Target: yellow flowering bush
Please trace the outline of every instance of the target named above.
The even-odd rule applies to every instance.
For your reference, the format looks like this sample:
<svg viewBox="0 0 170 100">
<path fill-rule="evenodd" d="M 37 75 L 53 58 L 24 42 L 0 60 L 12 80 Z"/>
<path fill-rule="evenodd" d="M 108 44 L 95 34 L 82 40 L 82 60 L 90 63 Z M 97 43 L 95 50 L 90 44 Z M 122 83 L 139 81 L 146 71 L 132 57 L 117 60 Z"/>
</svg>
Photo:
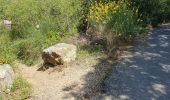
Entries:
<svg viewBox="0 0 170 100">
<path fill-rule="evenodd" d="M 98 23 L 103 23 L 104 19 L 105 19 L 110 11 L 113 13 L 115 13 L 120 6 L 120 3 L 116 3 L 115 1 L 111 1 L 107 2 L 98 2 L 100 3 L 95 2 L 95 4 L 91 5 L 87 19 L 89 20 L 87 21 Z"/>
<path fill-rule="evenodd" d="M 115 44 L 119 45 L 120 40 L 128 41 L 133 40 L 133 39 L 141 30 L 141 28 L 139 24 L 140 20 L 137 19 L 138 13 L 138 9 L 131 7 L 131 3 L 123 0 L 119 0 L 118 2 L 114 1 L 100 2 L 96 2 L 92 5 L 91 5 L 87 19 L 91 28 L 89 28 L 89 33 L 92 37 L 97 36 L 102 38 L 106 41 L 107 49 L 108 50 L 112 48 Z"/>
</svg>

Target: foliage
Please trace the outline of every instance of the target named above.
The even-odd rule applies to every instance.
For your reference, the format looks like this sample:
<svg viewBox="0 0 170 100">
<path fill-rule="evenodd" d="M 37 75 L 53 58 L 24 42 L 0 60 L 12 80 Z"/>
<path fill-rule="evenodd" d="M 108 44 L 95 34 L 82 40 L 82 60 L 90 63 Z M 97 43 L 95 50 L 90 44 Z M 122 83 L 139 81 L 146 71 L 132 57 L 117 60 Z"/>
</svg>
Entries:
<svg viewBox="0 0 170 100">
<path fill-rule="evenodd" d="M 24 79 L 23 78 L 22 76 L 19 76 L 15 77 L 15 78 L 11 88 L 9 89 L 5 89 L 2 93 L 1 91 L 0 100 L 24 100 L 28 99 L 31 95 L 31 88 L 29 83 Z"/>
<path fill-rule="evenodd" d="M 14 53 L 15 50 L 16 49 L 11 46 L 11 42 L 9 34 L 9 31 L 6 30 L 5 27 L 4 27 L 0 25 L 0 64 L 7 63 L 11 63 L 16 57 Z"/>
<path fill-rule="evenodd" d="M 113 12 L 109 12 L 110 19 L 109 17 L 106 22 L 106 27 L 113 33 L 115 38 L 118 37 L 118 38 L 122 38 L 124 40 L 130 40 L 134 38 L 134 36 L 136 36 L 140 31 L 139 21 L 142 21 L 139 19 L 137 19 L 137 14 L 138 10 L 134 11 L 128 8 L 126 4 L 120 4 L 120 7 L 116 10 L 118 11 Z"/>
<path fill-rule="evenodd" d="M 29 97 L 31 93 L 31 89 L 29 83 L 27 81 L 22 78 L 24 77 L 19 76 L 17 77 L 16 77 L 12 86 L 11 91 L 11 92 L 15 92 L 15 91 L 19 90 L 18 93 L 19 93 L 17 97 L 15 97 L 21 100 L 24 100 L 28 98 Z"/>
<path fill-rule="evenodd" d="M 78 31 L 81 33 L 85 33 L 88 28 L 89 28 L 89 24 L 88 20 L 87 20 L 91 5 L 92 5 L 96 2 L 100 2 L 102 0 L 83 0 L 82 4 L 81 5 L 81 13 L 78 14 L 82 15 L 80 21 L 79 20 Z"/>
<path fill-rule="evenodd" d="M 1 45 L 8 44 L 10 42 L 10 38 L 9 38 L 9 31 L 3 25 L 0 24 L 0 43 Z M 1 22 L 0 22 L 1 23 Z"/>
<path fill-rule="evenodd" d="M 31 32 L 30 29 L 35 27 L 38 22 L 40 17 L 41 17 L 41 14 L 39 8 L 38 2 L 37 2 L 33 0 L 10 0 L 10 2 L 5 6 L 7 6 L 4 12 L 4 15 L 5 19 L 11 20 L 13 25 L 12 28 L 11 37 L 14 38 L 18 38 L 16 37 L 23 38 L 27 37 L 27 35 L 31 34 L 32 30 Z"/>
<path fill-rule="evenodd" d="M 49 31 L 66 32 L 70 32 L 70 33 L 75 31 L 79 20 L 79 16 L 78 15 L 80 11 L 80 4 L 81 4 L 80 0 L 50 0 L 46 1 L 42 0 L 11 0 L 3 1 L 5 0 L 0 0 L 0 1 L 4 6 L 0 7 L 1 15 L 0 13 L 1 18 L 5 19 L 12 20 L 13 26 L 11 34 L 12 39 L 13 38 L 25 38 L 30 36 L 30 34 L 36 34 L 34 33 L 37 28 L 36 26 L 39 26 L 42 33 L 46 33 Z M 45 30 L 44 28 L 45 26 Z"/>
<path fill-rule="evenodd" d="M 131 40 L 140 32 L 142 28 L 141 29 L 139 22 L 140 24 L 141 20 L 137 18 L 138 14 L 138 10 L 133 9 L 129 8 L 130 3 L 119 0 L 121 1 L 114 2 L 116 1 L 102 2 L 97 2 L 90 7 L 89 15 L 88 16 L 88 20 L 92 26 L 96 31 L 98 31 L 97 35 L 105 39 L 106 41 L 108 51 L 109 50 L 114 47 L 113 46 L 114 44 L 119 45 L 120 40 L 127 41 Z M 94 33 L 93 31 L 92 33 Z"/>
<path fill-rule="evenodd" d="M 39 57 L 43 49 L 48 47 L 56 43 L 61 40 L 61 37 L 75 33 L 77 31 L 77 27 L 82 29 L 85 33 L 86 30 L 93 30 L 90 35 L 94 34 L 99 35 L 108 43 L 103 43 L 111 46 L 108 48 L 111 48 L 113 44 L 119 44 L 120 41 L 129 41 L 133 39 L 143 29 L 141 25 L 145 26 L 149 23 L 156 24 L 170 20 L 170 0 L 126 0 L 128 1 L 122 0 L 62 0 L 0 0 L 0 20 L 5 20 L 3 19 L 11 20 L 13 24 L 11 31 L 6 30 L 4 26 L 0 23 L 0 62 L 5 63 L 9 63 L 18 59 L 22 61 L 27 64 L 33 64 Z"/>
<path fill-rule="evenodd" d="M 19 45 L 16 45 L 17 51 L 16 49 L 17 53 L 16 51 L 17 57 L 18 59 L 22 61 L 26 64 L 30 65 L 35 63 L 41 54 L 40 50 L 41 51 L 42 50 L 41 45 L 42 44 L 38 41 L 35 41 L 35 39 L 28 39 L 23 41 L 17 44 Z"/>
<path fill-rule="evenodd" d="M 87 17 L 90 22 L 93 22 L 94 20 L 94 23 L 104 23 L 104 19 L 107 17 L 109 12 L 112 11 L 110 12 L 115 13 L 119 7 L 118 3 L 117 5 L 116 2 L 110 2 L 106 3 L 100 2 L 99 3 L 95 3 L 95 4 L 91 6 L 88 17 Z"/>
<path fill-rule="evenodd" d="M 14 53 L 14 49 L 16 48 L 13 48 L 8 45 L 6 46 L 0 46 L 0 64 L 7 63 L 12 63 L 14 60 L 15 62 L 16 56 Z M 9 47 L 8 48 L 8 46 L 9 46 Z"/>
<path fill-rule="evenodd" d="M 132 5 L 130 6 L 135 7 L 139 9 L 139 14 L 142 16 L 138 16 L 142 19 L 146 21 L 143 22 L 143 24 L 150 24 L 150 23 L 154 26 L 158 24 L 169 20 L 170 18 L 170 10 L 169 8 L 170 0 L 141 0 L 143 1 L 139 0 L 128 0 L 133 3 L 132 4 Z"/>
<path fill-rule="evenodd" d="M 51 29 L 48 30 L 50 31 L 67 32 L 72 32 L 77 26 L 79 19 L 80 6 L 81 2 L 78 0 L 49 0 L 44 2 L 40 1 L 41 5 L 44 5 L 41 8 L 44 13 L 43 14 L 44 18 L 43 16 L 42 23 L 46 22 L 45 23 L 51 24 Z M 40 23 L 40 28 L 41 26 L 41 21 Z M 43 27 L 43 24 L 42 25 Z"/>
<path fill-rule="evenodd" d="M 18 59 L 29 65 L 35 63 L 36 60 L 42 55 L 40 55 L 43 49 L 48 47 L 54 44 L 58 41 L 59 41 L 61 37 L 65 36 L 70 35 L 76 32 L 78 23 L 80 18 L 79 14 L 80 12 L 81 1 L 79 0 L 45 0 L 47 1 L 41 0 L 0 0 L 0 20 L 5 20 L 3 19 L 11 20 L 12 22 L 12 30 L 10 31 L 6 30 L 4 26 L 0 23 L 0 44 L 1 42 L 0 49 L 0 62 L 5 63 L 10 63 Z"/>
<path fill-rule="evenodd" d="M 87 57 L 91 55 L 96 54 L 103 51 L 104 49 L 105 48 L 101 45 L 84 45 L 86 46 L 82 46 L 78 47 L 78 56 L 77 54 L 78 58 L 80 58 Z"/>
<path fill-rule="evenodd" d="M 18 49 L 15 51 L 18 51 L 14 54 L 17 54 L 17 58 L 26 64 L 31 65 L 36 63 L 41 56 L 41 54 L 44 48 L 46 48 L 56 43 L 60 40 L 60 36 L 59 38 L 58 33 L 56 33 L 52 31 L 46 34 L 37 34 L 29 38 L 23 40 L 19 40 L 18 44 L 17 42 L 15 47 Z"/>
</svg>

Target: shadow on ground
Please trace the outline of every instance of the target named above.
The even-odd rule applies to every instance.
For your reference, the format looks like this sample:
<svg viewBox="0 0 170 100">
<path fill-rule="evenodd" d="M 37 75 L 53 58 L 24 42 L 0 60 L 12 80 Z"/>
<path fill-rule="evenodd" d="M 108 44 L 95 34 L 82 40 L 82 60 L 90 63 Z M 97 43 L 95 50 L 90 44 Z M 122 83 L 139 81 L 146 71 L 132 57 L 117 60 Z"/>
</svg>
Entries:
<svg viewBox="0 0 170 100">
<path fill-rule="evenodd" d="M 93 96 L 98 95 L 102 92 L 104 92 L 103 87 L 103 83 L 106 78 L 106 77 L 110 72 L 108 71 L 112 71 L 113 67 L 115 63 L 115 62 L 112 61 L 108 58 L 100 58 L 102 59 L 98 58 L 99 62 L 97 65 L 92 66 L 94 70 L 89 72 L 83 77 L 82 76 L 82 80 L 85 82 L 81 85 L 83 86 L 79 88 L 78 91 L 73 91 L 76 90 L 74 89 L 78 87 L 77 84 L 73 84 L 64 88 L 63 87 L 63 91 L 68 92 L 68 96 L 67 94 L 63 99 L 69 99 L 71 97 L 76 97 L 73 99 L 78 100 L 91 100 L 91 97 L 95 97 Z"/>
<path fill-rule="evenodd" d="M 163 25 L 162 27 L 155 29 L 152 30 L 148 38 L 145 42 L 141 43 L 140 43 L 132 50 L 127 51 L 126 55 L 122 56 L 120 60 L 112 74 L 107 80 L 106 78 L 105 85 L 106 93 L 98 98 L 99 99 L 103 100 L 107 98 L 107 99 L 112 100 L 169 100 L 170 98 L 170 23 L 169 25 L 167 24 L 168 25 Z"/>
<path fill-rule="evenodd" d="M 76 84 L 74 84 L 68 87 L 66 87 L 62 90 L 68 92 L 68 95 L 63 98 L 64 99 L 69 99 L 69 95 L 74 96 L 76 100 L 169 100 L 170 98 L 170 25 L 166 24 L 168 25 L 163 25 L 162 27 L 155 29 L 151 31 L 147 40 L 141 43 L 138 43 L 133 49 L 129 50 L 126 51 L 124 55 L 121 56 L 116 65 L 111 61 L 106 58 L 105 60 L 101 59 L 97 65 L 93 66 L 94 70 L 90 72 L 85 76 L 83 77 L 84 83 L 80 89 L 78 90 L 80 91 L 74 91 L 74 88 L 77 88 Z M 114 65 L 116 68 L 112 69 Z M 108 75 L 109 71 L 112 73 Z M 105 77 L 108 76 L 109 75 L 109 77 Z M 104 85 L 103 83 L 104 80 Z"/>
</svg>

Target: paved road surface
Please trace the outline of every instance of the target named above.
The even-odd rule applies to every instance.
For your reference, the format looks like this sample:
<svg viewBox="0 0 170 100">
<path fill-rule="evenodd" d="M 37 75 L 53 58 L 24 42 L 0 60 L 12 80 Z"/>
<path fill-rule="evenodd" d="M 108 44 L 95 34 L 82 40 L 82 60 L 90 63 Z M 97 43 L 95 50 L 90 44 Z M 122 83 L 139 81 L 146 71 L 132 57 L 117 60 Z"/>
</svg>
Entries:
<svg viewBox="0 0 170 100">
<path fill-rule="evenodd" d="M 116 100 L 170 100 L 170 24 L 166 24 L 159 28 L 153 29 L 150 33 L 149 38 L 144 42 L 140 43 L 131 50 L 128 50 L 126 54 L 120 59 L 118 64 L 111 75 L 106 81 L 105 83 L 106 95 L 102 96 L 101 99 Z"/>
</svg>

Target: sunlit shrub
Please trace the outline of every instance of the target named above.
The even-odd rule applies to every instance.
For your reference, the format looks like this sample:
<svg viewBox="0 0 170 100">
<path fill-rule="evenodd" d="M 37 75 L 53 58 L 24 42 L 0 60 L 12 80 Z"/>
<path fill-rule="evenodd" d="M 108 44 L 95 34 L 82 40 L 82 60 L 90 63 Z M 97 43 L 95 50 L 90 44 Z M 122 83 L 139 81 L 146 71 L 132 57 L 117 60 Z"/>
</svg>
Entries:
<svg viewBox="0 0 170 100">
<path fill-rule="evenodd" d="M 118 9 L 120 5 L 113 1 L 114 2 L 111 1 L 109 2 L 101 2 L 97 3 L 97 2 L 93 5 L 90 7 L 89 16 L 88 14 L 88 19 L 90 22 L 99 23 L 104 23 L 104 21 L 108 15 L 109 12 L 116 13 L 116 12 Z"/>
<path fill-rule="evenodd" d="M 14 48 L 13 48 L 8 45 L 8 46 L 0 46 L 0 64 L 11 63 L 11 62 L 15 61 L 16 58 L 16 55 L 14 54 Z M 9 47 L 8 46 L 9 46 Z"/>
<path fill-rule="evenodd" d="M 12 0 L 5 6 L 7 6 L 4 12 L 4 18 L 12 21 L 12 26 L 11 37 L 14 38 L 25 38 L 31 34 L 30 30 L 31 28 L 35 28 L 35 27 L 37 24 L 41 15 L 38 2 L 33 0 Z"/>
<path fill-rule="evenodd" d="M 122 0 L 116 2 L 115 1 L 103 2 L 97 2 L 93 5 L 90 8 L 89 14 L 88 17 L 88 21 L 90 22 L 91 28 L 89 28 L 93 30 L 90 34 L 90 35 L 95 33 L 95 35 L 97 35 L 106 40 L 107 48 L 107 49 L 111 49 L 115 46 L 119 46 L 120 42 L 123 41 L 129 41 L 133 40 L 136 35 L 140 32 L 142 28 L 141 28 L 139 23 L 143 22 L 141 21 L 143 20 L 138 19 L 138 9 L 132 9 L 129 7 L 130 3 L 126 2 L 125 2 Z"/>
<path fill-rule="evenodd" d="M 11 37 L 15 39 L 16 38 L 25 38 L 30 37 L 30 34 L 34 34 L 35 30 L 37 30 L 37 27 L 35 26 L 39 26 L 41 28 L 39 30 L 44 33 L 50 31 L 64 32 L 75 33 L 80 17 L 79 13 L 80 13 L 81 6 L 81 1 L 79 0 L 45 0 L 47 1 L 41 0 L 7 0 L 9 1 L 0 0 L 0 3 L 2 3 L 0 7 L 0 18 L 2 19 L 6 19 L 11 20 L 13 25 L 12 26 Z M 44 27 L 45 25 L 45 29 L 43 29 Z"/>
<path fill-rule="evenodd" d="M 81 1 L 79 0 L 49 0 L 44 2 L 40 0 L 41 7 L 43 15 L 44 16 L 39 24 L 40 24 L 41 31 L 54 31 L 61 32 L 66 33 L 64 32 L 74 33 L 76 29 L 79 22 L 79 20 L 81 16 L 79 15 L 80 13 L 81 5 Z M 46 30 L 45 30 L 42 28 L 41 27 L 44 27 L 45 25 Z"/>
<path fill-rule="evenodd" d="M 76 33 L 80 17 L 81 2 L 83 1 L 79 0 L 0 0 L 0 21 L 3 20 L 11 20 L 12 22 L 12 30 L 10 31 L 5 30 L 5 28 L 0 26 L 0 41 L 1 45 L 0 46 L 0 62 L 5 62 L 9 63 L 19 59 L 21 61 L 27 64 L 32 64 L 39 59 L 40 56 L 43 49 L 48 47 L 56 43 L 60 40 L 60 38 L 64 36 L 69 35 Z"/>
</svg>

